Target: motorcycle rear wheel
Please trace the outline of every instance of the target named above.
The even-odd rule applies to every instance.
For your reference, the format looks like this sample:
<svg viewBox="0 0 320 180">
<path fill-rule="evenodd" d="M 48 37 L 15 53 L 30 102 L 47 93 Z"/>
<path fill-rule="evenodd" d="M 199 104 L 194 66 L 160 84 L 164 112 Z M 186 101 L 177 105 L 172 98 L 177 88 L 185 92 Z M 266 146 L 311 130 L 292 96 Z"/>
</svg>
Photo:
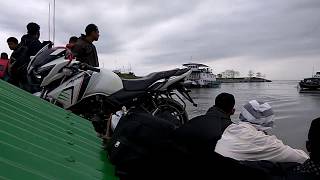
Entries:
<svg viewBox="0 0 320 180">
<path fill-rule="evenodd" d="M 168 120 L 173 123 L 177 126 L 179 127 L 184 124 L 188 121 L 188 117 L 187 113 L 181 104 L 177 101 L 173 99 L 168 98 L 164 98 L 158 101 L 160 102 L 156 105 L 158 106 L 156 110 L 153 111 L 153 115 L 164 119 Z"/>
</svg>

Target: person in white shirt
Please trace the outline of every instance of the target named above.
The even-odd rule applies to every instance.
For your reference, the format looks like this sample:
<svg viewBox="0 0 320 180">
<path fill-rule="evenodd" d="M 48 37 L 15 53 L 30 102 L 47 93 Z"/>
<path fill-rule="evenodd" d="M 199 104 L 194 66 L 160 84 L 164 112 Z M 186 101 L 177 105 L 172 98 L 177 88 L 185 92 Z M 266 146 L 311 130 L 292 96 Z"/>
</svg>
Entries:
<svg viewBox="0 0 320 180">
<path fill-rule="evenodd" d="M 310 157 L 302 150 L 295 149 L 285 144 L 275 136 L 267 134 L 272 129 L 274 122 L 274 114 L 271 106 L 267 103 L 252 100 L 243 106 L 239 118 L 239 122 L 233 123 L 226 128 L 221 138 L 215 147 L 215 151 L 223 156 L 232 158 L 238 160 L 245 160 L 249 161 L 266 160 L 273 162 L 293 162 L 302 163 Z"/>
</svg>

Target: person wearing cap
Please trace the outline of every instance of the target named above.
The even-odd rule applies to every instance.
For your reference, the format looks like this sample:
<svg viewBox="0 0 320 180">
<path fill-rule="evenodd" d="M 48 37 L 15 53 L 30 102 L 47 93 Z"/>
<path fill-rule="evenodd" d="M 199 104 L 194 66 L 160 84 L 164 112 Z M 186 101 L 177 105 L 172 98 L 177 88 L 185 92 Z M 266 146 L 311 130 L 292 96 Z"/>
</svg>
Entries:
<svg viewBox="0 0 320 180">
<path fill-rule="evenodd" d="M 243 106 L 239 118 L 239 122 L 233 123 L 226 128 L 221 138 L 217 143 L 214 151 L 224 156 L 239 160 L 243 160 L 252 161 L 265 160 L 273 162 L 292 162 L 303 163 L 310 157 L 302 150 L 295 149 L 285 144 L 274 135 L 268 135 L 274 124 L 274 113 L 270 105 L 268 103 L 252 100 Z"/>
<path fill-rule="evenodd" d="M 89 24 L 85 29 L 85 33 L 87 34 L 81 34 L 81 36 L 75 44 L 72 50 L 73 55 L 77 58 L 78 61 L 85 63 L 94 67 L 98 67 L 99 65 L 97 53 L 95 45 L 93 43 L 94 41 L 98 41 L 99 37 L 99 32 L 98 27 L 94 24 Z"/>
</svg>

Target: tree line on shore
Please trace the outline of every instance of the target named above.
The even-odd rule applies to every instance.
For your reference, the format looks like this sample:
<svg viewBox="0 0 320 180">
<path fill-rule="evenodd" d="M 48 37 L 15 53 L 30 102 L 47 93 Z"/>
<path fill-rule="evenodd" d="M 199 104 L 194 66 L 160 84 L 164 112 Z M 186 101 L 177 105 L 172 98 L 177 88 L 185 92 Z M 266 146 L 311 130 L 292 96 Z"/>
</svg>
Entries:
<svg viewBox="0 0 320 180">
<path fill-rule="evenodd" d="M 228 69 L 230 70 L 226 70 L 218 74 L 217 75 L 218 78 L 235 78 L 240 77 L 240 72 L 232 69 Z M 248 77 L 251 78 L 255 77 L 258 78 L 265 78 L 266 76 L 267 75 L 260 73 L 262 72 L 254 72 L 253 70 L 249 70 L 248 73 Z"/>
</svg>

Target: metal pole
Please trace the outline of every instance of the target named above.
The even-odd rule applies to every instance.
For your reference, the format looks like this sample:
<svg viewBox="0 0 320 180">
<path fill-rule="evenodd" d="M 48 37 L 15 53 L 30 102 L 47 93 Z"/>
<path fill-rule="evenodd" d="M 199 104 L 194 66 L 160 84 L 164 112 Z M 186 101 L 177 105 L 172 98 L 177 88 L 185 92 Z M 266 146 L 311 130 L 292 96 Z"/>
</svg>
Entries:
<svg viewBox="0 0 320 180">
<path fill-rule="evenodd" d="M 50 42 L 51 34 L 51 7 L 50 6 L 51 6 L 49 2 L 49 8 L 48 22 L 48 27 L 49 35 L 48 33 L 49 38 L 48 38 Z"/>
<path fill-rule="evenodd" d="M 55 42 L 55 15 L 56 5 L 56 1 L 54 0 L 54 4 L 53 7 L 54 5 L 53 10 L 53 45 Z"/>
<path fill-rule="evenodd" d="M 313 64 L 312 76 L 313 78 L 314 74 L 314 66 Z"/>
</svg>

